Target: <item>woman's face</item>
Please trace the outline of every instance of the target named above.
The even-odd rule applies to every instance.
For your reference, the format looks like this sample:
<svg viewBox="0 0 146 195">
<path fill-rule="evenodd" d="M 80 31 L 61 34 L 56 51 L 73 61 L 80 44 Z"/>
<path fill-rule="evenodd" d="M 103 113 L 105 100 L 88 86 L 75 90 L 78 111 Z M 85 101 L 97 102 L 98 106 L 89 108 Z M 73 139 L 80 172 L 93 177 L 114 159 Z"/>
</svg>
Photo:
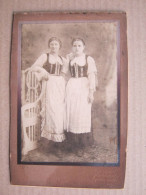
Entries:
<svg viewBox="0 0 146 195">
<path fill-rule="evenodd" d="M 58 41 L 54 40 L 50 42 L 49 47 L 52 53 L 58 53 L 59 49 L 60 49 L 60 45 Z"/>
<path fill-rule="evenodd" d="M 73 44 L 72 50 L 75 55 L 77 55 L 77 56 L 82 54 L 84 50 L 85 47 L 82 41 L 78 40 L 76 41 L 74 41 Z"/>
</svg>

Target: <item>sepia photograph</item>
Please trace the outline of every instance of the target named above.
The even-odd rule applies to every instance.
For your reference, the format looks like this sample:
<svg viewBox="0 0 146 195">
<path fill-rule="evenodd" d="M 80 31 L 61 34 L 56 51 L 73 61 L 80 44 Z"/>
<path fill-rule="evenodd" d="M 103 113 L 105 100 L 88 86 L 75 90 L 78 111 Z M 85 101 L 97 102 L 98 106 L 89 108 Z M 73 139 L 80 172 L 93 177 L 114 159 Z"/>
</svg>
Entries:
<svg viewBox="0 0 146 195">
<path fill-rule="evenodd" d="M 11 117 L 10 130 L 10 167 L 11 183 L 19 185 L 39 186 L 87 188 L 123 188 L 124 184 L 126 161 L 127 120 L 128 96 L 128 67 L 126 29 L 126 15 L 124 12 L 114 13 L 109 13 L 105 12 L 101 13 L 48 12 L 22 12 L 24 13 L 14 13 L 12 33 L 11 56 L 11 109 L 10 113 Z"/>
<path fill-rule="evenodd" d="M 119 161 L 119 128 L 118 81 L 117 76 L 119 56 L 119 26 L 117 21 L 98 21 L 94 21 L 48 22 L 41 22 L 37 21 L 25 22 L 19 24 L 19 63 L 21 71 L 21 112 L 19 116 L 21 123 L 18 134 L 19 144 L 18 162 L 22 163 L 49 163 L 53 164 L 62 163 L 77 164 L 114 165 L 118 165 Z"/>
</svg>

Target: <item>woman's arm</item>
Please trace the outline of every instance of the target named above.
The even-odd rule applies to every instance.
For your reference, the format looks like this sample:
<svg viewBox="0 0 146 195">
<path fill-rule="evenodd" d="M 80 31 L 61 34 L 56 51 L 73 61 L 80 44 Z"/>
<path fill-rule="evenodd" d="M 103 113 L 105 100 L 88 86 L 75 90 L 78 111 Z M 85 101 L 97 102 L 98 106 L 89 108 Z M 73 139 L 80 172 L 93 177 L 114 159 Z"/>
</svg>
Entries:
<svg viewBox="0 0 146 195">
<path fill-rule="evenodd" d="M 31 67 L 32 72 L 33 71 L 35 71 L 39 72 L 43 66 L 44 64 L 47 60 L 47 55 L 46 54 L 42 54 L 35 62 Z"/>
<path fill-rule="evenodd" d="M 70 76 L 69 75 L 69 59 L 67 58 L 63 58 L 63 66 L 61 72 L 61 76 L 63 76 L 65 78 L 66 82 L 67 82 Z"/>
<path fill-rule="evenodd" d="M 48 80 L 49 79 L 49 75 L 47 71 L 44 69 L 43 68 L 44 63 L 47 61 L 47 55 L 46 54 L 42 54 L 35 62 L 31 67 L 30 70 L 31 71 L 35 72 L 36 76 L 38 79 L 39 80 L 43 80 L 41 79 Z"/>
<path fill-rule="evenodd" d="M 88 101 L 89 103 L 93 103 L 94 99 L 94 92 L 96 91 L 97 81 L 96 83 L 97 79 L 96 81 L 97 77 L 97 70 L 95 62 L 93 58 L 89 56 L 87 60 L 88 62 L 88 74 L 89 86 L 89 90 Z"/>
<path fill-rule="evenodd" d="M 64 77 L 67 73 L 68 71 L 68 63 L 67 58 L 66 60 L 63 56 L 62 58 L 63 66 L 61 72 L 61 73 Z"/>
</svg>

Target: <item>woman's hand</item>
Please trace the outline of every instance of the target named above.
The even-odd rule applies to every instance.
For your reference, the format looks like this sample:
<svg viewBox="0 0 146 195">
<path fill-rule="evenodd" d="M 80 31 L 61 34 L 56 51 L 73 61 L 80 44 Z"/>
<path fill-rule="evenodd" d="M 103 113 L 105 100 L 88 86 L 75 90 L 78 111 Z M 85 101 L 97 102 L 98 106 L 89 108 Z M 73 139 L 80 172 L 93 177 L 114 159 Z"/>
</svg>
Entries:
<svg viewBox="0 0 146 195">
<path fill-rule="evenodd" d="M 48 73 L 44 68 L 40 67 L 33 67 L 29 70 L 36 73 L 35 74 L 39 81 L 44 80 L 48 81 L 49 77 L 49 74 Z"/>
<path fill-rule="evenodd" d="M 40 73 L 42 76 L 42 80 L 48 81 L 49 79 L 49 73 L 43 68 L 41 68 L 41 72 Z"/>
<path fill-rule="evenodd" d="M 46 81 L 50 80 L 49 79 L 49 75 L 46 71 L 46 74 L 45 72 L 42 79 Z"/>
<path fill-rule="evenodd" d="M 94 100 L 94 91 L 92 90 L 89 91 L 88 99 L 88 103 L 91 103 L 92 104 Z"/>
<path fill-rule="evenodd" d="M 69 61 L 74 59 L 74 54 L 72 53 L 70 53 L 66 55 L 66 57 Z"/>
</svg>

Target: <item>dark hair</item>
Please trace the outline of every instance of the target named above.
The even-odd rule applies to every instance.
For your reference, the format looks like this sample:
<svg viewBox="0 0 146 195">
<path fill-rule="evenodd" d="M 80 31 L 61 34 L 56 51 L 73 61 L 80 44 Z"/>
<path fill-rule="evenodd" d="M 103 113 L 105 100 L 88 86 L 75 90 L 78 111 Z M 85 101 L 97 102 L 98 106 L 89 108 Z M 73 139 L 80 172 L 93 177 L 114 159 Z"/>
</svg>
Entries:
<svg viewBox="0 0 146 195">
<path fill-rule="evenodd" d="M 62 44 L 61 40 L 56 37 L 51 37 L 48 42 L 48 47 L 50 47 L 50 43 L 53 41 L 57 41 L 59 44 L 61 49 L 62 45 Z"/>
<path fill-rule="evenodd" d="M 81 41 L 85 47 L 85 41 L 81 38 L 74 38 L 72 41 L 72 45 L 73 45 L 75 41 Z"/>
</svg>

